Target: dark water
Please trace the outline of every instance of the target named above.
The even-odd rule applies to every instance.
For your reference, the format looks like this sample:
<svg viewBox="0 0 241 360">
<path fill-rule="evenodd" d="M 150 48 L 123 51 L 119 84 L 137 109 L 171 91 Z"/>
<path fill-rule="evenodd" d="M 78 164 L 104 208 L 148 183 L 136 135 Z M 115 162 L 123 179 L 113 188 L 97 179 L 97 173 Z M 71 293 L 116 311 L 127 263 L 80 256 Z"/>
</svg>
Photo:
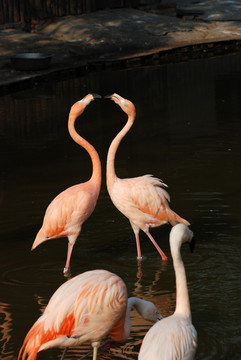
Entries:
<svg viewBox="0 0 241 360">
<path fill-rule="evenodd" d="M 120 70 L 109 70 L 72 79 L 38 85 L 32 89 L 0 97 L 0 149 L 1 153 L 0 214 L 0 360 L 15 360 L 26 333 L 45 307 L 51 295 L 63 281 L 62 269 L 65 262 L 67 239 L 57 239 L 43 244 L 34 251 L 30 251 L 32 243 L 41 224 L 45 210 L 50 201 L 62 190 L 74 184 L 88 179 L 91 171 L 90 160 L 87 154 L 71 140 L 67 131 L 67 119 L 70 106 L 90 91 L 104 95 L 116 92 L 134 102 L 137 109 L 136 123 L 121 144 L 117 154 L 117 172 L 120 177 L 131 177 L 150 173 L 160 178 L 169 185 L 172 209 L 191 222 L 197 244 L 195 254 L 190 254 L 187 247 L 183 247 L 182 252 L 186 268 L 194 324 L 198 332 L 199 344 L 196 359 L 201 360 L 241 359 L 241 267 L 240 263 L 241 241 L 240 183 L 241 179 L 241 54 L 184 63 Z M 85 224 L 73 251 L 72 262 L 72 276 L 90 269 L 103 268 L 113 271 L 123 278 L 127 285 L 129 294 L 151 300 L 158 306 L 164 316 L 171 315 L 175 307 L 175 281 L 171 259 L 165 266 L 145 234 L 141 235 L 142 249 L 144 258 L 141 264 L 137 263 L 134 236 L 127 220 L 113 206 L 108 196 L 103 176 L 103 186 L 95 212 Z M 77 130 L 95 146 L 101 157 L 104 176 L 106 154 L 111 140 L 124 124 L 126 118 L 117 105 L 107 100 L 96 100 L 86 110 L 84 114 L 78 121 Z M 101 350 L 99 359 L 137 359 L 142 338 L 151 325 L 133 311 L 131 337 L 119 347 Z M 170 226 L 166 225 L 151 232 L 166 253 L 170 257 L 168 238 Z M 76 359 L 91 349 L 87 344 L 78 349 L 71 349 L 65 359 Z M 38 359 L 59 359 L 61 350 L 55 349 L 38 354 Z"/>
</svg>

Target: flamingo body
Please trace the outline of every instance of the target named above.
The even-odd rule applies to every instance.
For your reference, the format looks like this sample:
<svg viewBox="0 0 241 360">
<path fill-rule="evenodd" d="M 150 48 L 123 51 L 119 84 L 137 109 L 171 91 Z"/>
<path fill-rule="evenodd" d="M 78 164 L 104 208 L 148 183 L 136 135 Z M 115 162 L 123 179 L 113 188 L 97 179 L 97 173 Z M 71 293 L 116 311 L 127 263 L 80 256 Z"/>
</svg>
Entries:
<svg viewBox="0 0 241 360">
<path fill-rule="evenodd" d="M 149 230 L 150 227 L 157 227 L 166 223 L 169 222 L 174 225 L 180 221 L 185 221 L 170 209 L 168 203 L 169 199 L 169 195 L 163 187 L 166 186 L 161 180 L 151 176 L 152 175 L 145 175 L 140 177 L 120 179 L 118 177 L 109 190 L 110 196 L 113 202 L 120 212 L 122 212 L 130 221 L 133 227 L 137 227 L 145 232 Z"/>
<path fill-rule="evenodd" d="M 139 356 L 138 360 L 190 360 L 194 359 L 195 354 L 196 350 L 197 338 L 197 334 L 195 329 L 191 322 L 184 317 L 180 316 L 173 316 L 174 318 L 171 317 L 165 318 L 161 321 L 161 327 L 159 323 L 153 325 L 153 327 L 149 330 L 144 339 L 145 343 L 143 342 Z"/>
<path fill-rule="evenodd" d="M 174 314 L 153 325 L 151 329 L 147 333 L 144 338 L 140 351 L 138 359 L 141 360 L 193 360 L 196 352 L 197 344 L 197 333 L 195 328 L 192 323 L 188 291 L 184 265 L 181 257 L 180 250 L 182 243 L 192 241 L 193 234 L 184 224 L 178 224 L 172 228 L 170 236 L 170 243 L 176 279 L 176 286 L 177 290 L 176 299 L 176 308 Z"/>
<path fill-rule="evenodd" d="M 148 236 L 161 256 L 163 260 L 168 259 L 149 232 L 149 228 L 157 227 L 169 222 L 172 225 L 182 223 L 188 226 L 189 222 L 181 217 L 169 208 L 169 204 L 170 198 L 168 192 L 163 188 L 168 187 L 161 180 L 151 175 L 146 175 L 138 177 L 122 179 L 118 178 L 115 172 L 115 155 L 121 141 L 133 125 L 136 116 L 135 107 L 133 103 L 117 94 L 114 94 L 108 97 L 120 106 L 123 111 L 127 114 L 128 118 L 127 122 L 120 132 L 116 136 L 113 140 L 109 148 L 107 158 L 107 169 L 106 174 L 107 184 L 107 188 L 112 201 L 116 208 L 126 216 L 129 220 L 136 238 L 137 252 L 138 258 L 141 258 L 141 252 L 139 236 L 139 229 L 143 230 Z"/>
<path fill-rule="evenodd" d="M 94 183 L 87 182 L 85 183 L 79 184 L 69 187 L 58 195 L 56 197 L 49 205 L 46 211 L 41 229 L 39 231 L 32 246 L 33 249 L 45 241 L 56 238 L 63 237 L 67 237 L 73 246 L 81 230 L 82 225 L 88 218 L 94 210 L 95 208 L 98 197 L 98 192 Z"/>
<path fill-rule="evenodd" d="M 130 332 L 130 308 L 135 305 L 138 311 L 151 321 L 157 321 L 161 317 L 157 308 L 151 302 L 136 298 L 132 298 L 128 299 L 126 286 L 122 279 L 116 275 L 105 270 L 94 270 L 88 271 L 73 278 L 60 286 L 52 296 L 44 312 L 32 327 L 26 336 L 18 356 L 18 360 L 22 357 L 23 360 L 35 360 L 39 351 L 45 350 L 53 347 L 66 348 L 80 345 L 85 342 L 90 342 L 95 350 L 93 359 L 96 359 L 96 350 L 99 345 L 101 340 L 109 334 L 114 341 L 121 341 L 127 338 Z"/>
<path fill-rule="evenodd" d="M 101 185 L 101 165 L 99 157 L 94 147 L 79 135 L 76 131 L 74 125 L 77 118 L 82 114 L 89 103 L 100 96 L 95 94 L 88 94 L 81 100 L 75 103 L 71 108 L 69 115 L 68 126 L 69 132 L 74 141 L 84 148 L 85 148 L 91 157 L 93 169 L 91 178 L 86 182 L 72 186 L 59 194 L 49 205 L 45 214 L 42 226 L 37 235 L 32 246 L 32 250 L 45 241 L 56 238 L 64 237 L 68 237 L 68 250 L 64 273 L 69 273 L 70 261 L 73 247 L 80 232 L 83 224 L 94 211 L 99 194 Z"/>
</svg>

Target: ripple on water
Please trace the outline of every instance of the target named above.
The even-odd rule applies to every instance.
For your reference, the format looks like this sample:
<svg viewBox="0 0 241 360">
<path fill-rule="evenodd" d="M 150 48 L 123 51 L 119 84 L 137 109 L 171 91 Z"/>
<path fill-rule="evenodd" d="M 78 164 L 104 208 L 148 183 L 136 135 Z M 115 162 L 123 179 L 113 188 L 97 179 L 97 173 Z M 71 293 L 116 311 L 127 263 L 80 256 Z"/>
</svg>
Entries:
<svg viewBox="0 0 241 360">
<path fill-rule="evenodd" d="M 22 287 L 26 287 L 35 286 L 33 287 L 43 286 L 44 281 L 45 286 L 49 286 L 56 285 L 56 283 L 62 282 L 66 280 L 62 274 L 62 270 L 58 263 L 50 262 L 52 263 L 46 263 L 40 266 L 39 263 L 35 263 L 19 266 L 12 266 L 7 268 L 1 267 L 1 279 L 0 284 L 3 285 Z"/>
</svg>

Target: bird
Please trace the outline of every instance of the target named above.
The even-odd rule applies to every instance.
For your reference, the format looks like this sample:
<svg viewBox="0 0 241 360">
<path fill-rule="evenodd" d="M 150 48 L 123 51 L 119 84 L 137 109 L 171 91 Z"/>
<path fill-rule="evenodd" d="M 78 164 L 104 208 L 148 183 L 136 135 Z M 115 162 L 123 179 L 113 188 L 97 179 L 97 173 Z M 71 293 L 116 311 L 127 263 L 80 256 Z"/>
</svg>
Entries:
<svg viewBox="0 0 241 360">
<path fill-rule="evenodd" d="M 144 231 L 151 241 L 161 256 L 162 260 L 167 260 L 167 257 L 150 233 L 149 228 L 157 227 L 169 222 L 172 226 L 178 223 L 183 223 L 187 226 L 191 224 L 170 209 L 169 204 L 170 198 L 168 192 L 163 188 L 168 186 L 161 180 L 151 175 L 146 175 L 137 177 L 121 179 L 117 177 L 115 170 L 115 156 L 120 143 L 123 138 L 128 132 L 134 123 L 136 112 L 134 104 L 130 101 L 115 93 L 114 94 L 105 96 L 105 98 L 109 98 L 121 107 L 121 109 L 127 114 L 128 119 L 125 125 L 112 141 L 107 154 L 106 173 L 106 179 L 107 189 L 111 199 L 116 208 L 128 218 L 135 235 L 137 250 L 137 258 L 142 259 L 139 235 L 140 229 Z"/>
<path fill-rule="evenodd" d="M 112 340 L 118 342 L 125 340 L 129 337 L 131 328 L 130 313 L 132 306 L 136 309 L 138 313 L 148 320 L 154 322 L 162 319 L 160 312 L 152 302 L 140 298 L 132 297 L 128 298 L 127 288 L 124 282 L 118 275 L 103 269 L 87 271 L 68 280 L 57 289 L 50 299 L 43 313 L 33 325 L 27 334 L 19 351 L 18 360 L 36 360 L 38 352 L 54 347 L 63 348 L 75 347 L 87 342 L 91 342 L 93 349 L 93 360 L 97 360 L 97 351 L 101 341 L 105 337 L 109 335 Z"/>
<path fill-rule="evenodd" d="M 153 325 L 146 334 L 142 343 L 138 359 L 141 360 L 190 360 L 194 359 L 195 354 L 197 347 L 197 332 L 192 323 L 191 311 L 188 290 L 185 270 L 180 251 L 182 244 L 189 242 L 191 250 L 194 246 L 194 240 L 192 231 L 188 227 L 183 224 L 177 224 L 171 229 L 170 236 L 170 244 L 176 280 L 176 305 L 175 312 L 170 316 L 165 318 L 158 323 Z"/>
<path fill-rule="evenodd" d="M 32 246 L 32 250 L 42 243 L 48 240 L 57 238 L 66 237 L 68 238 L 68 244 L 67 257 L 63 273 L 68 276 L 70 269 L 70 261 L 73 247 L 80 233 L 83 224 L 89 217 L 95 209 L 101 186 L 101 164 L 99 156 L 94 147 L 77 133 L 75 129 L 75 121 L 84 111 L 87 105 L 96 98 L 101 98 L 100 95 L 90 93 L 78 101 L 73 104 L 70 110 L 68 120 L 68 127 L 69 133 L 73 140 L 88 152 L 92 161 L 92 174 L 90 179 L 86 182 L 74 185 L 68 188 L 56 196 L 49 205 L 45 213 L 42 226 L 38 232 Z"/>
</svg>

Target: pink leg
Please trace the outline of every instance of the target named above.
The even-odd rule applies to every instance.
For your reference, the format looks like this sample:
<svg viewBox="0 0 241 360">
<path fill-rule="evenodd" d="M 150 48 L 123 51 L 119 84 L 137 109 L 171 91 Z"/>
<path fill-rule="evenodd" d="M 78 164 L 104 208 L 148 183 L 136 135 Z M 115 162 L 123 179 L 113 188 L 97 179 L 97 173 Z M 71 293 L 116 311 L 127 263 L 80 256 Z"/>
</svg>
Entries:
<svg viewBox="0 0 241 360">
<path fill-rule="evenodd" d="M 64 270 L 63 271 L 64 275 L 65 274 L 69 272 L 70 265 L 70 261 L 73 248 L 74 245 L 69 242 L 68 243 L 67 258 Z"/>
<path fill-rule="evenodd" d="M 135 233 L 136 242 L 137 250 L 137 258 L 140 259 L 142 258 L 141 251 L 139 236 L 139 233 Z"/>
<path fill-rule="evenodd" d="M 153 245 L 154 245 L 161 256 L 162 258 L 162 260 L 167 260 L 167 257 L 158 245 L 154 239 L 151 235 L 149 231 L 146 231 L 146 233 L 150 240 L 152 241 Z"/>
</svg>

